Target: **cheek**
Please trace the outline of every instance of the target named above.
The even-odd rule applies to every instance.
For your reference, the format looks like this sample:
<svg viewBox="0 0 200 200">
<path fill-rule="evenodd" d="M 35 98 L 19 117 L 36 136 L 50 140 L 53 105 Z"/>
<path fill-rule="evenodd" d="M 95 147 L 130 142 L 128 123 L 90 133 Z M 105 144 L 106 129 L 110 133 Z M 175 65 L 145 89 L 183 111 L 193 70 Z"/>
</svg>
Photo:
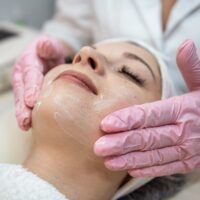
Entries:
<svg viewBox="0 0 200 200">
<path fill-rule="evenodd" d="M 99 97 L 93 104 L 95 112 L 100 114 L 101 119 L 105 117 L 107 115 L 117 110 L 130 106 L 138 104 L 141 104 L 155 100 L 155 95 L 154 95 L 149 91 L 139 87 L 135 84 L 125 80 L 123 80 L 117 77 L 109 77 L 105 82 L 105 86 L 102 90 L 102 92 L 99 96 Z"/>
<path fill-rule="evenodd" d="M 99 96 L 99 97 L 93 104 L 95 112 L 100 113 L 102 118 L 108 114 L 119 109 L 132 105 L 134 105 L 140 103 L 141 99 L 141 96 L 137 90 L 132 87 L 129 86 L 126 82 L 113 79 L 113 81 L 110 77 L 109 83 L 105 83 L 106 87 L 103 88 L 102 92 Z"/>
</svg>

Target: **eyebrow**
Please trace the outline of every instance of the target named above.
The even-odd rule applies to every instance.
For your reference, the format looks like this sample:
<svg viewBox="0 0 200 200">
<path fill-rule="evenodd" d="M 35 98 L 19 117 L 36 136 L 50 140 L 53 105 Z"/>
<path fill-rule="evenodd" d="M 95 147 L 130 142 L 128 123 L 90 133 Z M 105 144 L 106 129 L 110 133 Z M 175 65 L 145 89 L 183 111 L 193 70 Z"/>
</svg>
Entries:
<svg viewBox="0 0 200 200">
<path fill-rule="evenodd" d="M 149 70 L 152 75 L 154 80 L 155 80 L 155 74 L 154 74 L 152 69 L 148 63 L 140 57 L 135 54 L 128 52 L 124 52 L 123 55 L 123 57 L 125 57 L 129 59 L 137 60 L 144 64 Z"/>
</svg>

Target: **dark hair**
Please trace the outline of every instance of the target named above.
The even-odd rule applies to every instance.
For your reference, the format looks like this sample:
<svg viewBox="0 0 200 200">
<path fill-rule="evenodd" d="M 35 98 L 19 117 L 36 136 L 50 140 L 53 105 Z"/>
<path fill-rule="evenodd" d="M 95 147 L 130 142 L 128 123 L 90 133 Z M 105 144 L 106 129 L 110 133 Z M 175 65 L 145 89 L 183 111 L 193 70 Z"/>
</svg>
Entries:
<svg viewBox="0 0 200 200">
<path fill-rule="evenodd" d="M 175 175 L 162 177 L 158 177 L 154 179 L 145 185 L 131 193 L 121 198 L 118 199 L 120 200 L 163 200 L 173 196 L 181 190 L 186 183 L 187 181 L 187 175 L 181 174 L 177 174 Z"/>
</svg>

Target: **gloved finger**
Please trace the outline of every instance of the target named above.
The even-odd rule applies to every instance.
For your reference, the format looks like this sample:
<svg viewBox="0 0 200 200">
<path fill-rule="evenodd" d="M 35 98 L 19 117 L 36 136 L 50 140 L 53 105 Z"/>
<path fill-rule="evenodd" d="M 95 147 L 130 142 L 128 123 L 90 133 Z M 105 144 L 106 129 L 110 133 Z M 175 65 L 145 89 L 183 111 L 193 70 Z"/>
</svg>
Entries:
<svg viewBox="0 0 200 200">
<path fill-rule="evenodd" d="M 186 40 L 186 41 L 182 43 L 182 44 L 179 48 L 177 54 L 177 63 L 182 74 L 190 91 L 197 90 L 199 90 L 200 88 L 200 60 L 197 54 L 197 51 L 195 45 L 192 40 Z"/>
<path fill-rule="evenodd" d="M 143 152 L 134 152 L 126 154 L 121 156 L 109 158 L 106 159 L 105 164 L 108 169 L 117 171 L 120 170 L 124 170 L 137 169 L 141 168 L 154 166 L 161 165 L 168 163 L 169 163 L 183 159 L 184 155 L 179 147 L 167 147 L 165 148 Z"/>
<path fill-rule="evenodd" d="M 181 161 L 177 161 L 163 165 L 157 166 L 148 167 L 146 168 L 129 170 L 128 172 L 131 176 L 136 177 L 144 177 L 163 176 L 167 176 L 178 173 L 188 173 L 197 168 L 200 168 L 200 157 L 199 155 L 189 159 Z"/>
<path fill-rule="evenodd" d="M 24 73 L 24 78 L 26 82 L 25 89 L 25 97 L 24 97 L 26 104 L 27 105 L 31 108 L 33 108 L 37 100 L 40 93 L 40 92 L 44 77 L 42 73 L 39 71 L 35 69 L 31 69 L 31 71 L 26 71 L 28 72 Z"/>
<path fill-rule="evenodd" d="M 181 133 L 178 126 L 174 125 L 165 125 L 167 126 L 153 128 L 139 129 L 127 132 L 112 134 L 105 135 L 98 139 L 95 144 L 94 147 L 94 151 L 96 155 L 105 157 L 106 156 L 112 156 L 125 154 L 129 152 L 136 151 L 144 151 L 158 149 L 171 146 L 174 146 L 178 144 L 181 137 L 180 138 L 180 133 Z"/>
<path fill-rule="evenodd" d="M 122 109 L 111 114 L 104 118 L 101 123 L 101 129 L 106 132 L 110 133 L 115 132 L 127 131 L 133 129 L 152 127 L 161 126 L 165 125 L 172 124 L 176 121 L 180 108 L 179 97 L 174 97 L 165 100 L 148 103 L 141 105 L 133 106 Z"/>
<path fill-rule="evenodd" d="M 15 85 L 14 90 L 15 101 L 16 107 L 16 117 L 19 125 L 22 130 L 27 130 L 30 128 L 31 124 L 31 110 L 25 105 L 24 98 L 24 86 L 22 74 L 20 67 L 21 66 L 16 65 L 15 68 L 13 75 L 13 85 Z"/>
<path fill-rule="evenodd" d="M 43 68 L 44 68 L 42 63 L 34 54 L 30 54 L 28 57 L 28 59 L 25 59 L 23 65 L 24 65 L 23 70 L 23 80 L 25 84 L 24 85 L 24 100 L 26 104 L 29 108 L 33 108 L 38 97 L 42 84 L 44 76 L 43 75 Z M 34 59 L 34 63 L 33 61 Z M 32 67 L 33 66 L 35 67 Z"/>
<path fill-rule="evenodd" d="M 29 130 L 30 127 L 31 129 L 31 116 L 32 110 L 30 108 L 26 107 L 24 103 L 20 102 L 16 104 L 16 117 L 20 128 L 25 131 Z"/>
<path fill-rule="evenodd" d="M 38 56 L 43 59 L 48 60 L 55 60 L 61 57 L 64 57 L 63 53 L 63 49 L 64 49 L 58 42 L 56 39 L 50 38 L 46 36 L 43 36 L 38 40 L 36 48 L 37 50 Z"/>
</svg>

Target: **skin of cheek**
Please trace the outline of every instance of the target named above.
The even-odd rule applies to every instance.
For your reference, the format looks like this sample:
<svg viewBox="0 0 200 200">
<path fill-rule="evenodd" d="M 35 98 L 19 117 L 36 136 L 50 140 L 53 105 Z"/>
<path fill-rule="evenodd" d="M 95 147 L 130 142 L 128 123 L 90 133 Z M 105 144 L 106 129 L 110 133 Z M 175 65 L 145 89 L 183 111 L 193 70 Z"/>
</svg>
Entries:
<svg viewBox="0 0 200 200">
<path fill-rule="evenodd" d="M 152 89 L 147 89 L 139 88 L 136 84 L 118 77 L 112 75 L 112 76 L 107 77 L 107 80 L 103 81 L 107 84 L 102 89 L 103 93 L 100 93 L 99 97 L 93 104 L 95 112 L 99 113 L 100 112 L 103 120 L 106 115 L 110 114 L 110 113 L 129 106 L 135 105 L 157 100 L 158 99 L 160 99 L 160 95 L 158 91 L 156 91 L 152 92 Z"/>
</svg>

